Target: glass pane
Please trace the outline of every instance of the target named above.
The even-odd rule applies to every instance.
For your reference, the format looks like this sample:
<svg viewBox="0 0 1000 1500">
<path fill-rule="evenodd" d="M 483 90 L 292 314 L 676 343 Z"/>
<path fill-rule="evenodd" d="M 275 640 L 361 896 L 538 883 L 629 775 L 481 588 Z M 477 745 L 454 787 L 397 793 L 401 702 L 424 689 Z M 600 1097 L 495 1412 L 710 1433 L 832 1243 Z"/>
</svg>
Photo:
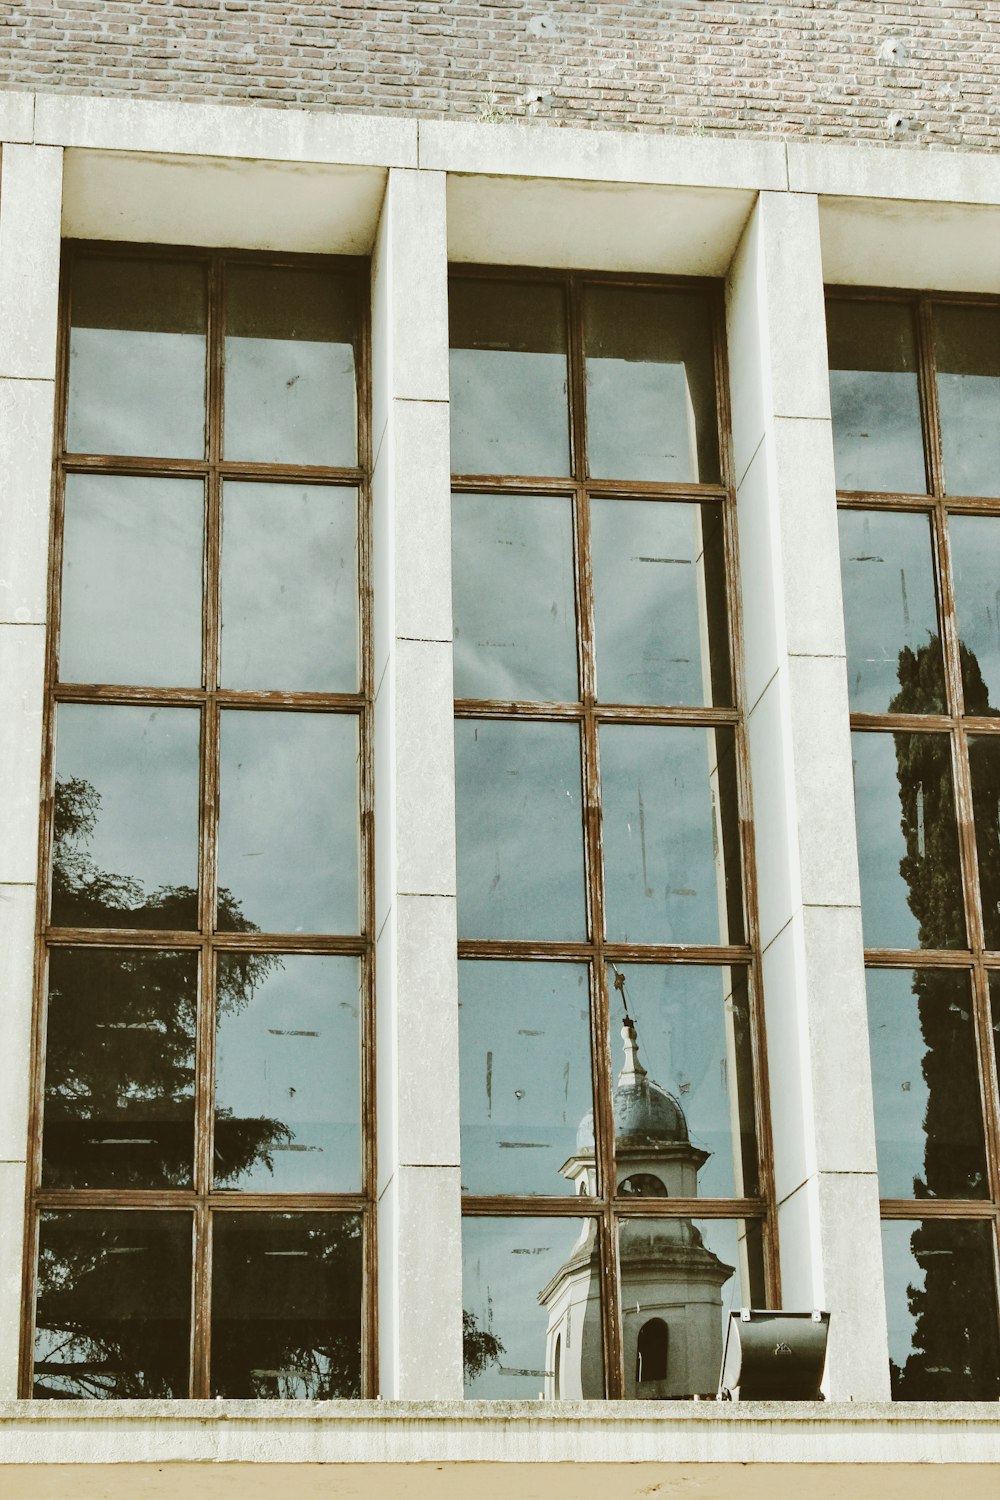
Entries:
<svg viewBox="0 0 1000 1500">
<path fill-rule="evenodd" d="M 937 305 L 934 309 L 935 350 L 946 490 L 951 495 L 1000 496 L 1000 309 L 994 307 Z"/>
<path fill-rule="evenodd" d="M 72 474 L 66 478 L 60 633 L 59 671 L 60 681 L 158 686 L 201 686 L 202 680 L 201 648 L 203 545 L 203 486 L 199 481 Z"/>
<path fill-rule="evenodd" d="M 1000 552 L 1000 523 L 997 518 L 951 515 L 948 521 L 966 714 L 982 715 L 1000 713 Z"/>
<path fill-rule="evenodd" d="M 50 951 L 45 1055 L 45 1104 L 43 1146 L 43 1185 L 49 1188 L 189 1188 L 192 1184 L 194 1137 L 194 1078 L 198 980 L 195 952 L 149 952 L 93 947 Z"/>
<path fill-rule="evenodd" d="M 996 1401 L 1000 1395 L 1000 1350 L 992 1223 L 927 1220 L 883 1222 L 882 1239 L 888 1321 L 892 1398 L 903 1401 Z"/>
<path fill-rule="evenodd" d="M 929 518 L 924 515 L 888 512 L 841 510 L 839 518 L 850 706 L 854 712 L 944 713 L 946 705 L 941 644 L 937 614 Z"/>
<path fill-rule="evenodd" d="M 224 456 L 229 460 L 350 467 L 357 463 L 357 409 L 356 386 L 357 301 L 354 280 L 325 272 L 269 266 L 228 265 L 226 275 Z"/>
<path fill-rule="evenodd" d="M 199 755 L 199 711 L 179 708 L 60 704 L 57 715 L 54 824 L 51 896 L 52 923 L 57 926 L 186 929 L 197 926 Z"/>
<path fill-rule="evenodd" d="M 463 1354 L 466 1398 L 496 1400 L 602 1399 L 605 1395 L 602 1340 L 598 1232 L 596 1219 L 474 1217 L 463 1220 Z"/>
<path fill-rule="evenodd" d="M 456 474 L 539 475 L 568 475 L 570 471 L 565 310 L 561 286 L 513 282 L 458 279 L 450 282 L 450 404 L 452 469 Z"/>
<path fill-rule="evenodd" d="M 33 1388 L 34 1399 L 186 1399 L 189 1394 L 189 1363 L 192 1239 L 191 1215 L 183 1212 L 159 1213 L 132 1210 L 115 1212 L 43 1212 L 40 1217 Z"/>
<path fill-rule="evenodd" d="M 754 1075 L 747 976 L 745 970 L 717 967 L 632 964 L 609 969 L 610 1037 L 618 1194 L 625 1196 L 658 1197 L 751 1197 L 759 1192 L 754 1105 Z"/>
<path fill-rule="evenodd" d="M 226 711 L 221 714 L 220 774 L 218 927 L 230 931 L 353 933 L 359 932 L 359 829 L 358 722 L 354 716 L 313 713 Z"/>
<path fill-rule="evenodd" d="M 353 489 L 296 485 L 229 483 L 224 486 L 221 555 L 221 684 L 230 689 L 354 692 L 358 689 L 357 491 Z"/>
<path fill-rule="evenodd" d="M 766 1305 L 761 1228 L 757 1221 L 677 1218 L 624 1219 L 619 1226 L 619 1269 L 626 1399 L 661 1400 L 699 1395 L 713 1399 L 718 1391 L 730 1309 Z"/>
<path fill-rule="evenodd" d="M 593 285 L 585 290 L 584 303 L 589 473 L 595 477 L 678 482 L 719 482 L 719 467 L 712 320 L 708 299 L 700 293 Z"/>
<path fill-rule="evenodd" d="M 944 948 L 965 946 L 966 932 L 952 781 L 950 742 L 947 735 L 855 733 L 852 738 L 864 940 L 867 948 Z"/>
<path fill-rule="evenodd" d="M 575 595 L 574 591 L 572 501 L 562 497 L 457 494 L 452 509 L 455 697 L 568 702 L 578 700 Z"/>
<path fill-rule="evenodd" d="M 361 1186 L 360 1073 L 360 960 L 348 956 L 233 954 L 218 957 L 218 981 L 215 1108 L 215 1187 L 258 1192 L 358 1192 Z"/>
<path fill-rule="evenodd" d="M 838 489 L 923 494 L 926 490 L 918 384 L 916 340 L 912 307 L 907 304 L 871 301 L 833 300 L 826 303 L 836 479 Z"/>
<path fill-rule="evenodd" d="M 868 970 L 867 983 L 880 1195 L 884 1198 L 976 1198 L 988 1193 L 970 977 L 966 971 L 919 969 L 915 970 Z"/>
<path fill-rule="evenodd" d="M 725 944 L 743 942 L 743 928 L 734 736 L 732 731 L 668 726 L 602 725 L 599 729 L 603 804 L 603 836 L 608 938 L 612 942 Z"/>
<path fill-rule="evenodd" d="M 664 705 L 731 705 L 722 511 L 715 506 L 592 498 L 590 511 L 598 696 L 605 703 Z"/>
<path fill-rule="evenodd" d="M 78 258 L 73 266 L 67 432 L 68 451 L 158 457 L 202 458 L 205 451 L 206 294 L 204 269 L 200 265 L 139 260 Z"/>
<path fill-rule="evenodd" d="M 456 780 L 458 927 L 460 937 L 493 938 L 583 939 L 586 933 L 579 730 L 575 724 L 476 720 L 456 721 Z"/>
<path fill-rule="evenodd" d="M 330 1400 L 359 1398 L 361 1390 L 362 1225 L 360 1217 L 341 1214 L 216 1214 L 213 1219 L 212 1395 L 225 1398 Z"/>
<path fill-rule="evenodd" d="M 596 1191 L 592 1170 L 585 1184 L 571 1168 L 578 1145 L 578 1131 L 592 1125 L 592 1106 L 588 972 L 586 966 L 548 963 L 465 961 L 459 963 L 461 1070 L 462 1191 L 487 1194 L 557 1194 Z"/>
<path fill-rule="evenodd" d="M 986 947 L 1000 950 L 1000 741 L 977 735 L 968 740 L 972 785 L 973 809 L 980 888 Z"/>
</svg>

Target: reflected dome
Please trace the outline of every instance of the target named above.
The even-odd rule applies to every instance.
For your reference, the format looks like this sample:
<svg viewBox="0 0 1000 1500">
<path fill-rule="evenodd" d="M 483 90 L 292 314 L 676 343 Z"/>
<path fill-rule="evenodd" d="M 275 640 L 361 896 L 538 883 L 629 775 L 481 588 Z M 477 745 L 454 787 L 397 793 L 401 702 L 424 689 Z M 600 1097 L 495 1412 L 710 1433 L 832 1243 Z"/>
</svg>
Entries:
<svg viewBox="0 0 1000 1500">
<path fill-rule="evenodd" d="M 639 1060 L 635 1027 L 631 1020 L 626 1020 L 622 1032 L 625 1048 L 625 1063 L 616 1083 L 613 1096 L 613 1104 L 616 1147 L 620 1150 L 624 1144 L 657 1146 L 667 1143 L 686 1143 L 690 1140 L 684 1111 L 676 1098 L 650 1079 Z M 576 1148 L 579 1154 L 594 1150 L 593 1111 L 588 1111 L 581 1121 L 577 1131 Z"/>
</svg>

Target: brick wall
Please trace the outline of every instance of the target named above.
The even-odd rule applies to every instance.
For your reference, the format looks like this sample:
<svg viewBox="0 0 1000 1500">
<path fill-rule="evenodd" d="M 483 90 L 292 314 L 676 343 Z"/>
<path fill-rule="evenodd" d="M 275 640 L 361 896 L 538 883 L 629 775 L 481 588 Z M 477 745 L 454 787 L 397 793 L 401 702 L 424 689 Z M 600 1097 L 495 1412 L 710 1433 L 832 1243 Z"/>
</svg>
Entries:
<svg viewBox="0 0 1000 1500">
<path fill-rule="evenodd" d="M 966 4 L 932 0 L 862 5 L 858 0 L 803 0 L 795 5 L 746 0 L 346 0 L 323 3 L 265 0 L 0 0 L 0 86 L 42 90 L 366 111 L 397 111 L 425 117 L 526 120 L 714 134 L 871 140 L 982 149 L 1000 146 L 1000 0 Z"/>
</svg>

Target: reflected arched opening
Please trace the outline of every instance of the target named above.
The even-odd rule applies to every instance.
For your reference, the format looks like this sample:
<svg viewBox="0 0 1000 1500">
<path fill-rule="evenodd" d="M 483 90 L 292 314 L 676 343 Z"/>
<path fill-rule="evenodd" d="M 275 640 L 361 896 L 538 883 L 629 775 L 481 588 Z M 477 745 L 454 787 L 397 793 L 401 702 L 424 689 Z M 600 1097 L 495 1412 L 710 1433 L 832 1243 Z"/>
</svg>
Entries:
<svg viewBox="0 0 1000 1500">
<path fill-rule="evenodd" d="M 554 1399 L 558 1400 L 561 1399 L 561 1333 L 556 1338 L 554 1357 Z"/>
<path fill-rule="evenodd" d="M 638 1336 L 636 1378 L 638 1384 L 665 1380 L 667 1373 L 669 1338 L 669 1328 L 662 1319 L 654 1318 L 643 1325 Z"/>
<path fill-rule="evenodd" d="M 659 1177 L 649 1173 L 637 1173 L 625 1178 L 619 1186 L 618 1193 L 622 1196 L 666 1197 L 669 1196 L 665 1186 Z"/>
</svg>

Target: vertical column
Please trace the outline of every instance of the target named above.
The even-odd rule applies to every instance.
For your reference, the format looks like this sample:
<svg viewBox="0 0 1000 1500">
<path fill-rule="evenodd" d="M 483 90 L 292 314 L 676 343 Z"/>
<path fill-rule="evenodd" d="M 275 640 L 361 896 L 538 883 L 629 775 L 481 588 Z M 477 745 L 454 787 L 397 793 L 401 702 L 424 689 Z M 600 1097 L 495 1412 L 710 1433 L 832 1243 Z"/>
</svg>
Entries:
<svg viewBox="0 0 1000 1500">
<path fill-rule="evenodd" d="M 763 973 L 783 1303 L 786 1308 L 827 1307 L 832 1313 L 826 1389 L 831 1400 L 888 1400 L 888 1362 L 854 809 L 818 206 L 814 196 L 762 192 L 730 270 L 727 303 L 744 616 L 746 685 L 757 848 Z"/>
<path fill-rule="evenodd" d="M 16 1397 L 21 1282 L 36 887 L 50 496 L 52 460 L 62 175 L 62 149 L 5 143 L 0 160 L 0 1350 L 0 1400 Z"/>
<path fill-rule="evenodd" d="M 376 929 L 379 1204 L 379 1340 L 382 1395 L 398 1399 L 456 1399 L 462 1396 L 461 1239 L 459 1157 L 456 915 L 451 590 L 446 207 L 444 173 L 391 170 L 376 245 L 373 273 L 373 444 L 376 797 Z"/>
</svg>

